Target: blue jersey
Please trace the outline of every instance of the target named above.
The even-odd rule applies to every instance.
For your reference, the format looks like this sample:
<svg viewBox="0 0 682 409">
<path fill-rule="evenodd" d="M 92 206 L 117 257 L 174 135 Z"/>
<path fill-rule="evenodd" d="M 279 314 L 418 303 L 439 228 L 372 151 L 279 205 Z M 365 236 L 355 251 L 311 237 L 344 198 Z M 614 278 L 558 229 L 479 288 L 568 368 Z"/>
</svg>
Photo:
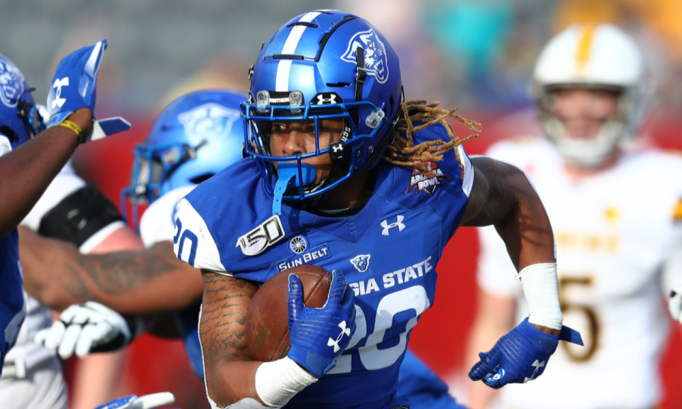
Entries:
<svg viewBox="0 0 682 409">
<path fill-rule="evenodd" d="M 463 409 L 449 394 L 447 385 L 428 367 L 408 349 L 399 370 L 399 381 L 397 394 L 406 397 L 410 403 L 410 409 Z M 176 312 L 181 331 L 185 349 L 192 369 L 196 376 L 203 381 L 204 377 L 203 359 L 200 341 L 198 335 L 198 317 L 200 309 L 199 305 L 193 305 Z"/>
<path fill-rule="evenodd" d="M 7 352 L 15 343 L 21 326 L 24 320 L 26 313 L 23 292 L 23 285 L 18 247 L 18 233 L 16 228 L 10 234 L 0 240 L 0 266 L 2 269 L 0 272 L 0 369 Z"/>
<path fill-rule="evenodd" d="M 362 210 L 353 216 L 325 217 L 284 205 L 280 216 L 272 214 L 272 197 L 268 195 L 255 162 L 247 159 L 233 165 L 200 185 L 180 202 L 177 213 L 174 246 L 177 256 L 195 267 L 262 283 L 279 272 L 303 264 L 315 264 L 330 270 L 342 271 L 355 296 L 357 329 L 347 349 L 330 372 L 295 396 L 286 407 L 348 407 L 360 405 L 382 407 L 394 397 L 398 383 L 398 370 L 404 356 L 410 332 L 423 312 L 434 303 L 436 280 L 435 267 L 448 240 L 455 231 L 466 206 L 473 181 L 473 171 L 467 155 L 459 146 L 461 165 L 452 150 L 446 153 L 443 161 L 430 164 L 433 174 L 427 177 L 415 170 L 382 162 L 376 168 L 376 182 L 373 194 Z M 415 143 L 436 139 L 448 140 L 447 132 L 440 126 L 432 126 L 415 135 Z"/>
<path fill-rule="evenodd" d="M 410 409 L 465 409 L 464 407 L 456 403 L 455 399 L 449 395 L 447 385 L 427 366 L 415 355 L 408 349 L 405 355 L 399 371 L 399 382 L 397 394 L 407 397 L 410 402 Z"/>
</svg>

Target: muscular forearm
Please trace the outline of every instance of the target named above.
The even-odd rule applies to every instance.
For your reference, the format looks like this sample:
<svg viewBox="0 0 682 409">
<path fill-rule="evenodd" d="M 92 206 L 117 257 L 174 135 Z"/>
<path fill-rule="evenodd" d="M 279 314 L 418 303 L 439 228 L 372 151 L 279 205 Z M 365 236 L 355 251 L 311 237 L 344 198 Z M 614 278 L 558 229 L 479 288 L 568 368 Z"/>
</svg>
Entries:
<svg viewBox="0 0 682 409">
<path fill-rule="evenodd" d="M 73 130 L 60 126 L 55 126 L 42 132 L 32 140 L 0 158 L 0 187 L 0 237 L 4 237 L 16 227 L 39 199 L 50 183 L 69 159 L 78 145 L 78 138 Z M 88 109 L 80 109 L 70 116 L 69 120 L 75 123 L 85 132 L 91 128 L 92 116 Z"/>
<path fill-rule="evenodd" d="M 25 285 L 28 292 L 50 308 L 61 310 L 72 304 L 79 304 L 90 300 L 99 302 L 123 314 L 137 315 L 181 309 L 201 297 L 202 284 L 199 272 L 175 258 L 170 242 L 160 243 L 149 249 L 106 254 L 88 255 L 80 254 L 74 245 L 41 237 L 22 227 L 20 233 L 20 252 L 24 269 Z"/>
<path fill-rule="evenodd" d="M 221 408 L 247 398 L 259 400 L 255 387 L 255 376 L 260 362 L 253 361 L 246 340 L 246 314 L 252 298 L 258 287 L 247 281 L 224 276 L 208 271 L 202 271 L 204 283 L 204 291 L 199 333 L 203 349 L 207 388 L 209 396 Z"/>
<path fill-rule="evenodd" d="M 553 235 L 549 219 L 539 197 L 523 172 L 513 166 L 486 157 L 478 157 L 471 160 L 475 170 L 474 184 L 461 225 L 473 226 L 494 225 L 505 244 L 511 259 L 521 277 L 524 293 L 531 309 L 530 322 L 542 331 L 556 335 L 561 327 L 561 313 L 558 299 Z"/>
<path fill-rule="evenodd" d="M 476 196 L 469 199 L 485 203 L 475 203 L 479 210 L 476 215 L 465 223 L 469 226 L 481 226 L 493 224 L 504 241 L 511 259 L 518 272 L 530 264 L 555 262 L 554 249 L 554 240 L 551 226 L 542 202 L 523 172 L 513 166 L 484 157 L 471 159 L 476 168 L 475 183 L 479 189 Z"/>
</svg>

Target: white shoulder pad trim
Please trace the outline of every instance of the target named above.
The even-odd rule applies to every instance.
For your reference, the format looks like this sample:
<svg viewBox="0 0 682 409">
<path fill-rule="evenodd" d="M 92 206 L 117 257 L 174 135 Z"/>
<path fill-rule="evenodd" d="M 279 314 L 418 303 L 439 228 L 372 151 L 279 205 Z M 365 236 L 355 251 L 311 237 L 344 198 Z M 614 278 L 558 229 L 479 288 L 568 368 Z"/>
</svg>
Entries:
<svg viewBox="0 0 682 409">
<path fill-rule="evenodd" d="M 462 145 L 457 146 L 457 147 L 460 158 L 462 158 L 462 164 L 464 167 L 464 177 L 462 183 L 462 188 L 467 197 L 469 197 L 473 186 L 474 178 L 474 170 L 470 160 L 463 148 Z"/>
<path fill-rule="evenodd" d="M 177 257 L 181 260 L 186 262 L 196 268 L 214 271 L 226 275 L 230 275 L 222 264 L 218 248 L 204 220 L 186 199 L 182 199 L 178 204 L 174 230 L 174 250 Z M 178 231 L 179 225 L 183 231 Z M 182 254 L 180 254 L 180 247 L 182 247 Z"/>
<path fill-rule="evenodd" d="M 2 156 L 8 153 L 12 150 L 11 144 L 8 137 L 7 138 L 4 134 L 0 133 L 0 156 Z"/>
<path fill-rule="evenodd" d="M 192 191 L 197 186 L 192 185 L 176 188 L 166 193 L 147 207 L 140 220 L 139 227 L 140 236 L 146 248 L 150 247 L 157 243 L 167 241 L 172 241 L 174 236 L 175 225 L 173 217 L 175 209 L 183 197 Z"/>
</svg>

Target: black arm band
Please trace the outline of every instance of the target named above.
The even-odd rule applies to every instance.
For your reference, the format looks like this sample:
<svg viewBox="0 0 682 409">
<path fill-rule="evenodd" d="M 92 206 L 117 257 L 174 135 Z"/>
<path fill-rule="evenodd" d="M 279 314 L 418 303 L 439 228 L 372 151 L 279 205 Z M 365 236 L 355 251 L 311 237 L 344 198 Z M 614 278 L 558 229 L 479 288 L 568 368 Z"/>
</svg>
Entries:
<svg viewBox="0 0 682 409">
<path fill-rule="evenodd" d="M 44 236 L 67 241 L 79 247 L 88 239 L 103 228 L 114 222 L 123 219 L 114 204 L 105 197 L 93 183 L 92 185 L 79 189 L 68 196 L 42 217 L 38 233 Z"/>
</svg>

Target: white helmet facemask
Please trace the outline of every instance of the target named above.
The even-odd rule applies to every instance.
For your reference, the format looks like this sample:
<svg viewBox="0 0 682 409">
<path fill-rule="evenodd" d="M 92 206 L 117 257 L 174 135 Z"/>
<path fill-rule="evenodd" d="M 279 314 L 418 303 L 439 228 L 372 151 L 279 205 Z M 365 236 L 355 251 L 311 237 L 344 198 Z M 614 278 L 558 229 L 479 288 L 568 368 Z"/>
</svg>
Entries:
<svg viewBox="0 0 682 409">
<path fill-rule="evenodd" d="M 539 118 L 545 134 L 555 145 L 565 159 L 581 167 L 597 167 L 604 163 L 616 149 L 629 143 L 637 130 L 648 105 L 650 93 L 650 83 L 645 74 L 643 59 L 633 40 L 615 26 L 606 25 L 592 26 L 573 26 L 554 37 L 543 50 L 534 71 L 530 92 L 539 110 Z M 553 99 L 555 90 L 570 88 L 605 90 L 618 92 L 617 112 L 605 121 L 596 137 L 590 138 L 573 138 L 568 135 L 563 123 L 553 110 Z"/>
</svg>

